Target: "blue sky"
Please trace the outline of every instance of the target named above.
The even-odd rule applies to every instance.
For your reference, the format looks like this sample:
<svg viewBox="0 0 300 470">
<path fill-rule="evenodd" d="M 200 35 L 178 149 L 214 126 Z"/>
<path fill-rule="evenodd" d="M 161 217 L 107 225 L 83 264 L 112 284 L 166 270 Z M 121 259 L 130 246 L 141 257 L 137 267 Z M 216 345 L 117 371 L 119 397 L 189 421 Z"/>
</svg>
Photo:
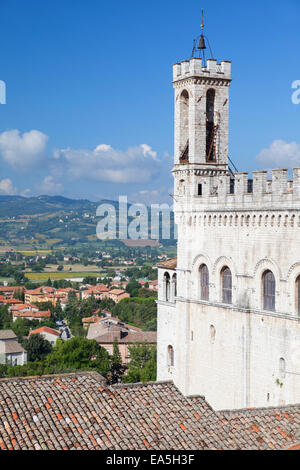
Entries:
<svg viewBox="0 0 300 470">
<path fill-rule="evenodd" d="M 230 156 L 241 171 L 263 168 L 300 166 L 300 106 L 292 103 L 292 83 L 300 78 L 300 30 L 299 26 L 300 4 L 298 0 L 275 1 L 223 1 L 136 0 L 107 2 L 95 0 L 0 0 L 0 77 L 7 85 L 7 103 L 0 106 L 0 193 L 29 195 L 60 194 L 70 197 L 97 200 L 102 197 L 117 198 L 119 194 L 126 194 L 131 201 L 167 201 L 172 187 L 173 119 L 172 64 L 190 57 L 194 37 L 200 33 L 201 7 L 205 10 L 206 34 L 209 38 L 215 59 L 232 60 L 233 81 L 231 86 L 230 119 Z"/>
</svg>

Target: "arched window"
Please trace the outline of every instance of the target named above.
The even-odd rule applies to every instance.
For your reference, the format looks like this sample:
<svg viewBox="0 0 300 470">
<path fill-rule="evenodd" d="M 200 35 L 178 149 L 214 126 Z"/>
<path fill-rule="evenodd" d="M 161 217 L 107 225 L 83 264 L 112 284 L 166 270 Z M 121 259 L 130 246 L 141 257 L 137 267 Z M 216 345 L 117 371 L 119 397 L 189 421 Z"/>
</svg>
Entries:
<svg viewBox="0 0 300 470">
<path fill-rule="evenodd" d="M 187 162 L 189 159 L 189 95 L 187 91 L 183 90 L 180 96 L 180 162 Z"/>
<path fill-rule="evenodd" d="M 173 274 L 172 279 L 172 299 L 173 303 L 175 300 L 176 295 L 177 297 L 177 275 L 175 274 Z"/>
<path fill-rule="evenodd" d="M 215 146 L 215 137 L 216 127 L 214 124 L 214 118 L 215 96 L 215 89 L 208 89 L 206 96 L 206 157 L 207 161 L 215 161 L 216 157 Z"/>
<path fill-rule="evenodd" d="M 185 180 L 181 179 L 179 182 L 178 189 L 180 195 L 185 195 Z"/>
<path fill-rule="evenodd" d="M 216 334 L 216 330 L 214 326 L 215 325 L 210 325 L 210 338 L 212 343 L 214 343 Z"/>
<path fill-rule="evenodd" d="M 273 311 L 275 311 L 275 278 L 273 274 L 270 270 L 264 272 L 263 277 L 263 306 L 264 310 Z"/>
<path fill-rule="evenodd" d="M 286 369 L 286 365 L 285 360 L 284 358 L 280 358 L 279 363 L 279 370 L 280 378 L 285 378 Z"/>
<path fill-rule="evenodd" d="M 231 304 L 232 302 L 232 276 L 231 271 L 228 267 L 224 267 L 221 272 L 221 276 L 222 296 L 222 302 L 227 304 Z"/>
<path fill-rule="evenodd" d="M 203 263 L 200 267 L 199 271 L 200 273 L 200 296 L 201 300 L 205 300 L 208 301 L 209 299 L 209 272 L 207 266 L 204 264 Z"/>
<path fill-rule="evenodd" d="M 166 272 L 164 275 L 164 300 L 167 302 L 171 301 L 170 300 L 171 288 L 170 290 L 171 285 L 170 281 L 170 277 L 169 273 Z"/>
<path fill-rule="evenodd" d="M 173 367 L 174 365 L 174 351 L 173 346 L 169 345 L 168 348 L 168 367 Z"/>
<path fill-rule="evenodd" d="M 300 314 L 300 276 L 298 276 L 298 278 L 296 280 L 296 310 L 299 316 Z"/>
</svg>

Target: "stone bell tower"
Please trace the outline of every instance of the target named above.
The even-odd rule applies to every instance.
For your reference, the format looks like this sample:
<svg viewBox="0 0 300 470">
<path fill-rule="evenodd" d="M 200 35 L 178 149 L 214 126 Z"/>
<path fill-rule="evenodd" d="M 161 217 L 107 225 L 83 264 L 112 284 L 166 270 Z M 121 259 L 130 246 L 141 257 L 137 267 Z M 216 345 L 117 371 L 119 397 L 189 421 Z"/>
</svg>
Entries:
<svg viewBox="0 0 300 470">
<path fill-rule="evenodd" d="M 200 169 L 205 169 L 209 168 L 222 171 L 227 170 L 228 160 L 228 123 L 229 101 L 229 87 L 231 80 L 231 62 L 223 61 L 219 65 L 215 59 L 208 59 L 205 67 L 202 58 L 194 57 L 173 66 L 173 84 L 175 92 L 175 165 L 189 163 Z"/>
<path fill-rule="evenodd" d="M 287 178 L 288 169 L 272 169 L 272 178 L 268 180 L 267 171 L 253 171 L 250 179 L 247 172 L 232 172 L 228 163 L 228 132 L 229 88 L 231 81 L 231 63 L 226 61 L 217 64 L 216 60 L 204 58 L 205 38 L 202 32 L 195 45 L 191 59 L 175 64 L 173 70 L 173 84 L 175 91 L 175 115 L 174 214 L 178 230 L 177 258 L 166 260 L 158 264 L 158 301 L 157 380 L 172 380 L 185 396 L 202 395 L 215 410 L 228 410 L 257 407 L 281 406 L 300 403 L 300 168 L 293 168 L 293 181 Z M 195 57 L 196 47 L 201 57 Z"/>
<path fill-rule="evenodd" d="M 175 137 L 174 148 L 175 166 L 173 171 L 175 179 L 175 195 L 209 195 L 219 183 L 218 177 L 222 175 L 228 175 L 228 126 L 229 104 L 229 88 L 231 81 L 231 61 L 223 61 L 219 64 L 212 58 L 205 60 L 205 40 L 202 32 L 198 46 L 195 42 L 192 58 L 173 65 L 173 85 L 175 92 Z M 187 170 L 189 175 L 189 188 L 186 187 L 187 180 L 186 178 Z M 199 57 L 194 57 L 197 49 Z M 207 178 L 215 175 L 216 179 Z"/>
</svg>

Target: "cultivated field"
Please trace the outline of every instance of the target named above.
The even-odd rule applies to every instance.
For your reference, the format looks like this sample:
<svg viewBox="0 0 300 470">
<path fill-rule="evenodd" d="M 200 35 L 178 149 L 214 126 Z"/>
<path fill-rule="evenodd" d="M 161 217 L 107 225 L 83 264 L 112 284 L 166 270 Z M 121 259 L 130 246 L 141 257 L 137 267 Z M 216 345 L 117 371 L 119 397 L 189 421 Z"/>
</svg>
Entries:
<svg viewBox="0 0 300 470">
<path fill-rule="evenodd" d="M 41 272 L 37 273 L 31 272 L 25 274 L 28 279 L 31 280 L 48 280 L 49 278 L 52 280 L 59 280 L 69 278 L 82 278 L 89 276 L 93 277 L 97 277 L 101 275 L 100 274 L 99 272 L 69 272 L 65 271 L 67 272 Z"/>
</svg>

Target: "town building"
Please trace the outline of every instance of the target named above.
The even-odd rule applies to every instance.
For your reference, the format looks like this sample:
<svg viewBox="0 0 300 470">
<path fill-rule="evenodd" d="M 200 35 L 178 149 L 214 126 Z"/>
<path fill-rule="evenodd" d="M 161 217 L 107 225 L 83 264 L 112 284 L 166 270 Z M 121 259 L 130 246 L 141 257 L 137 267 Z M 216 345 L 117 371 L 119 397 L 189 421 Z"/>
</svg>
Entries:
<svg viewBox="0 0 300 470">
<path fill-rule="evenodd" d="M 57 340 L 60 336 L 60 332 L 52 328 L 46 327 L 48 326 L 44 326 L 31 331 L 30 330 L 29 337 L 32 335 L 38 334 L 42 335 L 41 336 L 52 344 L 52 346 L 55 346 Z"/>
<path fill-rule="evenodd" d="M 111 289 L 106 286 L 103 284 L 99 284 L 95 286 L 89 286 L 89 288 L 85 290 L 81 291 L 81 296 L 82 300 L 86 299 L 90 297 L 94 297 L 96 300 L 100 300 L 107 299 L 107 298 L 112 299 L 115 303 L 119 303 L 123 298 L 129 298 L 130 296 L 131 295 L 124 290 L 122 289 Z"/>
<path fill-rule="evenodd" d="M 130 345 L 144 342 L 150 345 L 156 345 L 157 341 L 157 332 L 146 332 L 141 329 L 125 323 L 120 320 L 119 318 L 110 316 L 104 317 L 94 317 L 94 321 L 89 321 L 89 327 L 87 335 L 87 339 L 93 339 L 96 341 L 111 354 L 113 353 L 113 345 L 115 340 L 117 340 L 120 354 L 123 364 L 127 364 L 130 360 L 129 347 Z"/>
<path fill-rule="evenodd" d="M 103 298 L 108 298 L 112 300 L 116 303 L 119 303 L 122 299 L 131 297 L 129 296 L 131 295 L 124 290 L 122 289 L 112 289 L 106 294 L 105 295 Z"/>
<path fill-rule="evenodd" d="M 27 360 L 27 353 L 24 349 L 18 342 L 17 336 L 15 334 L 12 330 L 0 330 L 0 364 L 7 364 L 11 366 L 22 365 L 26 364 Z"/>
<path fill-rule="evenodd" d="M 41 311 L 36 308 L 25 306 L 25 308 L 23 308 L 17 309 L 19 308 L 10 309 L 12 315 L 13 321 L 15 321 L 19 318 L 24 318 L 28 320 L 37 320 L 40 322 L 51 317 L 51 312 L 49 311 L 51 310 Z"/>
<path fill-rule="evenodd" d="M 0 294 L 3 296 L 7 299 L 12 299 L 14 296 L 16 292 L 22 292 L 23 288 L 19 286 L 0 286 Z"/>
<path fill-rule="evenodd" d="M 281 406 L 300 402 L 300 168 L 293 168 L 293 180 L 288 180 L 288 169 L 274 169 L 269 180 L 267 171 L 254 171 L 251 179 L 246 172 L 234 172 L 228 155 L 229 91 L 232 79 L 230 62 L 225 60 L 219 63 L 214 59 L 205 60 L 196 56 L 173 65 L 173 84 L 175 95 L 174 204 L 175 219 L 178 229 L 177 259 L 161 262 L 158 266 L 158 380 L 172 380 L 185 396 L 202 395 L 215 410 Z"/>
<path fill-rule="evenodd" d="M 109 288 L 106 285 L 102 284 L 98 284 L 95 286 L 88 286 L 88 289 L 84 290 L 81 291 L 81 299 L 83 300 L 93 296 L 96 300 L 101 300 L 103 297 L 103 295 L 109 292 Z"/>
</svg>

